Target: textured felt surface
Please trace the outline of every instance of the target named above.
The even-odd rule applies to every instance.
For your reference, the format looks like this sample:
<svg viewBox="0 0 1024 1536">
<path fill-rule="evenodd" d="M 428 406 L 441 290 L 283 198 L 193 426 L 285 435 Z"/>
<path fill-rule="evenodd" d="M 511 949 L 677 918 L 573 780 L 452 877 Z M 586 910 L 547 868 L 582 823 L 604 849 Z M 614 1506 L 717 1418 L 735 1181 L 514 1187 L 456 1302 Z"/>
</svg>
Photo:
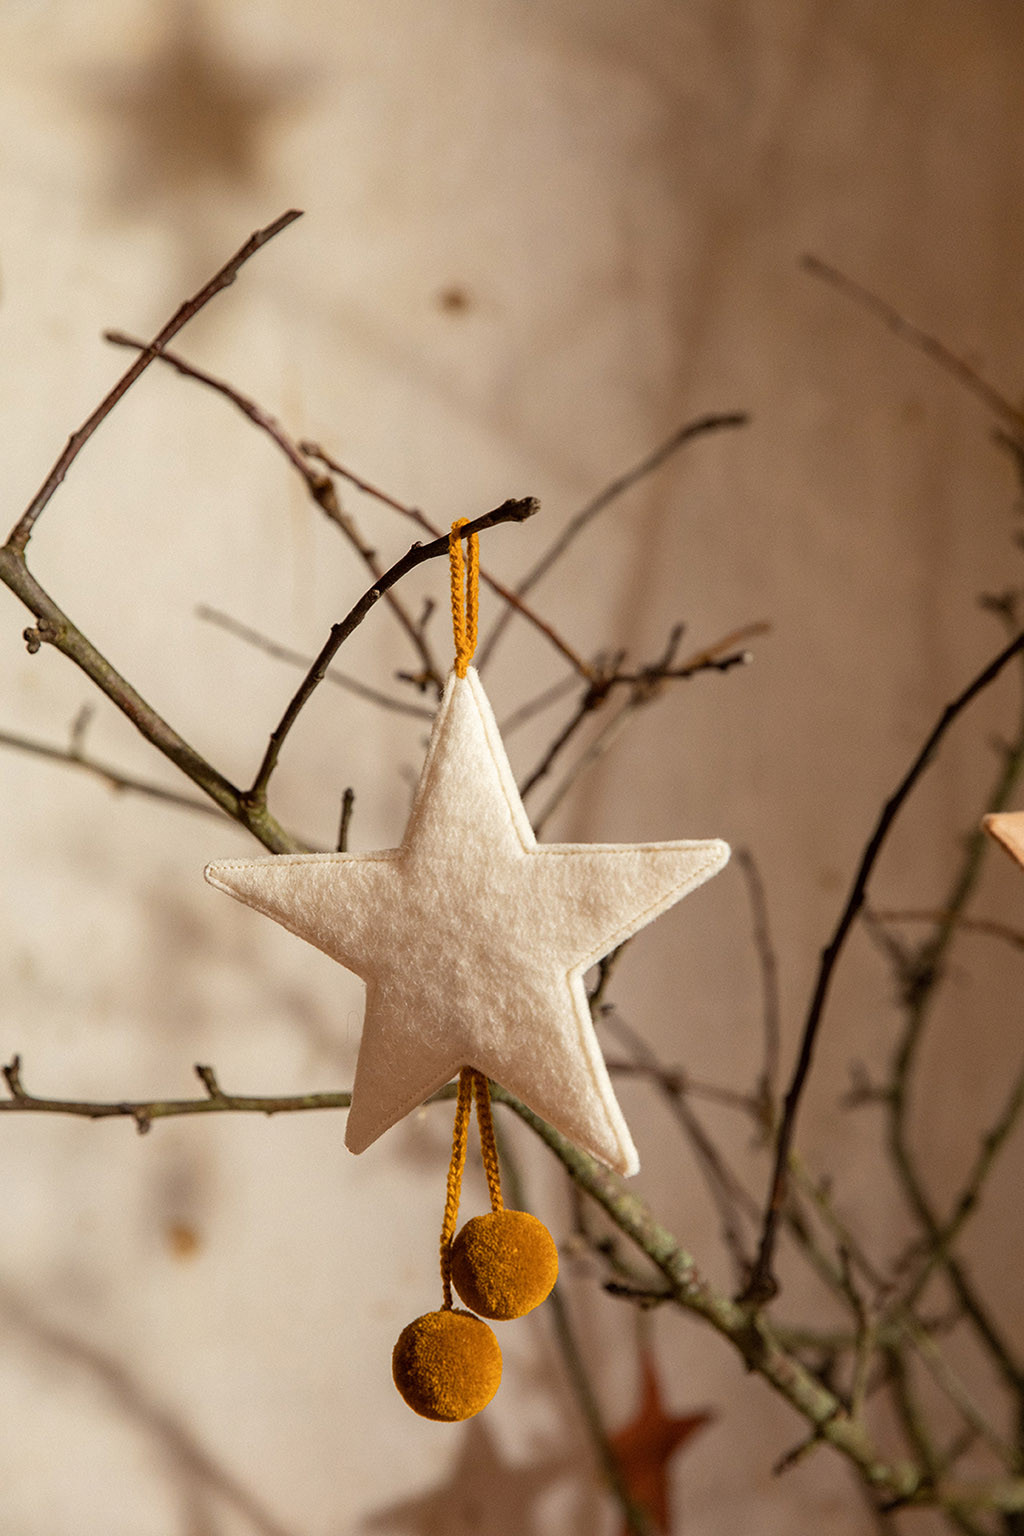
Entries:
<svg viewBox="0 0 1024 1536">
<path fill-rule="evenodd" d="M 459 1232 L 451 1248 L 451 1279 L 462 1301 L 471 1311 L 491 1320 L 509 1320 L 523 1316 L 545 1300 L 557 1282 L 559 1265 L 557 1246 L 546 1226 L 529 1212 L 503 1209 L 469 1219 Z"/>
<path fill-rule="evenodd" d="M 1020 863 L 1024 866 L 1024 812 L 990 814 L 984 818 L 983 823 L 986 830 Z"/>
<path fill-rule="evenodd" d="M 423 1417 L 442 1422 L 460 1422 L 480 1412 L 494 1397 L 502 1377 L 502 1354 L 496 1337 L 486 1322 L 463 1311 L 449 1309 L 425 1314 L 408 1325 L 401 1333 L 393 1351 L 392 1370 L 395 1385 L 408 1406 Z"/>
<path fill-rule="evenodd" d="M 637 1170 L 637 1153 L 613 1092 L 589 1014 L 583 981 L 585 969 L 724 866 L 730 850 L 718 840 L 619 845 L 537 844 L 521 802 L 491 709 L 474 669 L 464 679 L 448 678 L 401 848 L 369 854 L 292 855 L 210 864 L 206 879 L 323 950 L 367 982 L 366 1013 L 345 1140 L 358 1153 L 468 1064 L 508 1088 L 577 1144 L 625 1174 Z"/>
</svg>

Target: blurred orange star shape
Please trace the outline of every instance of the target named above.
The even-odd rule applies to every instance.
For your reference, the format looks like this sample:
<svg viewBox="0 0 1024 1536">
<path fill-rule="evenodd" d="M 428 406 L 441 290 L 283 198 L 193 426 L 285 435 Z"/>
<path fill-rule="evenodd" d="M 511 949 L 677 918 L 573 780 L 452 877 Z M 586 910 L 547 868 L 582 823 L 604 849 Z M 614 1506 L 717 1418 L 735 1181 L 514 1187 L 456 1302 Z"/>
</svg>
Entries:
<svg viewBox="0 0 1024 1536">
<path fill-rule="evenodd" d="M 659 1378 L 651 1351 L 645 1348 L 641 1352 L 641 1403 L 636 1415 L 627 1425 L 609 1437 L 609 1444 L 619 1465 L 627 1493 L 651 1520 L 659 1533 L 669 1533 L 672 1529 L 669 1492 L 670 1462 L 677 1451 L 698 1431 L 714 1420 L 714 1414 L 707 1409 L 676 1417 L 666 1412 Z"/>
</svg>

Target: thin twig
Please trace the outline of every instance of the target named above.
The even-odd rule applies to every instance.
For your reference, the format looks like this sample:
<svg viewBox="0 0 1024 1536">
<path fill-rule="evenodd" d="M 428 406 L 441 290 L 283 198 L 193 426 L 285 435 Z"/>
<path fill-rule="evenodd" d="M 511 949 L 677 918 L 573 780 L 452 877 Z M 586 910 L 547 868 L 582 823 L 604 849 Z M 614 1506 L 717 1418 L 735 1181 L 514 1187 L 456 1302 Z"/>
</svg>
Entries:
<svg viewBox="0 0 1024 1536">
<path fill-rule="evenodd" d="M 85 1101 L 36 1096 L 25 1089 L 21 1077 L 21 1057 L 16 1055 L 1 1070 L 9 1091 L 9 1098 L 0 1098 L 0 1113 L 45 1113 L 97 1120 L 111 1118 L 131 1118 L 140 1132 L 147 1132 L 155 1120 L 200 1114 L 225 1112 L 258 1113 L 269 1116 L 282 1113 L 349 1108 L 352 1094 L 348 1091 L 262 1096 L 229 1094 L 220 1089 L 213 1067 L 197 1064 L 194 1069 L 206 1091 L 203 1097 L 145 1100 Z"/>
<path fill-rule="evenodd" d="M 302 215 L 295 209 L 286 212 L 263 229 L 256 231 L 214 276 L 194 296 L 183 303 L 154 339 L 144 349 L 83 424 L 69 439 L 66 446 L 9 536 L 8 547 L 19 555 L 24 553 L 35 524 L 81 450 L 131 386 L 159 354 L 163 347 L 215 296 L 233 283 L 241 267 L 262 247 Z"/>
<path fill-rule="evenodd" d="M 425 545 L 415 543 L 356 603 L 344 620 L 332 627 L 329 637 L 271 735 L 267 749 L 247 798 L 255 806 L 265 806 L 268 783 L 278 761 L 282 747 L 299 714 L 324 676 L 337 651 L 388 589 L 417 566 L 433 558 L 448 557 L 450 536 L 446 534 Z M 539 505 L 534 498 L 507 501 L 497 508 L 465 524 L 462 531 L 464 537 L 507 522 L 521 523 L 539 511 Z"/>
<path fill-rule="evenodd" d="M 441 529 L 419 509 L 401 502 L 337 461 L 320 444 L 304 439 L 299 446 L 303 453 L 318 460 L 362 492 L 411 520 L 435 538 L 441 535 Z M 508 587 L 481 565 L 478 576 L 492 591 L 518 612 L 541 633 L 570 663 L 580 676 L 590 679 L 594 672 L 589 665 L 550 624 L 529 607 Z"/>
<path fill-rule="evenodd" d="M 507 739 L 509 735 L 518 729 L 536 715 L 563 698 L 577 686 L 577 680 L 571 673 L 525 702 L 500 721 L 499 727 L 503 739 Z"/>
<path fill-rule="evenodd" d="M 263 805 L 255 805 L 154 710 L 98 650 L 48 595 L 28 570 L 23 554 L 9 545 L 0 549 L 0 578 L 36 617 L 37 624 L 24 632 L 30 653 L 46 642 L 73 661 L 152 744 L 233 819 L 243 825 L 271 852 L 305 852 L 305 845 L 282 827 Z"/>
<path fill-rule="evenodd" d="M 686 444 L 699 437 L 718 431 L 747 425 L 750 417 L 742 412 L 702 416 L 677 428 L 657 447 L 624 473 L 617 476 L 572 516 L 559 536 L 537 561 L 516 588 L 516 597 L 521 601 L 533 587 L 553 566 L 583 529 L 601 512 L 639 482 L 654 472 Z M 479 664 L 483 668 L 512 617 L 511 610 L 504 610 L 479 648 Z"/>
<path fill-rule="evenodd" d="M 750 1262 L 739 1217 L 740 1211 L 756 1219 L 757 1204 L 730 1168 L 676 1082 L 667 1080 L 657 1056 L 644 1040 L 613 1007 L 606 1005 L 601 1014 L 604 1025 L 624 1042 L 640 1068 L 650 1074 L 659 1087 L 672 1113 L 687 1137 L 717 1211 L 724 1245 L 733 1262 L 738 1278 L 745 1274 Z"/>
<path fill-rule="evenodd" d="M 995 920 L 968 917 L 960 913 L 955 916 L 955 925 L 959 933 L 989 937 L 1003 941 L 1015 948 L 1024 949 L 1024 930 Z M 935 926 L 947 923 L 951 914 L 944 910 L 906 909 L 872 909 L 870 915 L 877 923 L 923 923 Z"/>
<path fill-rule="evenodd" d="M 967 1176 L 948 1218 L 929 1239 L 927 1251 L 911 1285 L 905 1290 L 904 1303 L 911 1306 L 923 1289 L 927 1280 L 937 1266 L 945 1262 L 950 1249 L 968 1219 L 977 1208 L 985 1182 L 1000 1151 L 1019 1121 L 1024 1110 L 1024 1065 L 1022 1065 L 1005 1100 L 1001 1114 L 983 1137 L 973 1166 Z"/>
<path fill-rule="evenodd" d="M 850 930 L 865 899 L 868 882 L 891 827 L 902 806 L 932 758 L 942 738 L 961 712 L 996 679 L 1010 660 L 1024 649 L 1024 632 L 1013 639 L 945 709 L 902 780 L 887 801 L 863 853 L 849 893 L 831 940 L 822 952 L 818 976 L 803 1029 L 797 1061 L 785 1100 L 776 1147 L 775 1163 L 766 1207 L 759 1253 L 741 1299 L 757 1307 L 770 1299 L 777 1290 L 772 1264 L 778 1222 L 784 1199 L 789 1159 L 800 1101 L 808 1076 L 834 970 Z"/>
<path fill-rule="evenodd" d="M 888 1144 L 892 1162 L 909 1205 L 924 1232 L 929 1250 L 941 1256 L 942 1268 L 957 1301 L 1008 1388 L 1024 1403 L 1024 1367 L 980 1296 L 964 1264 L 942 1240 L 942 1222 L 929 1197 L 911 1147 L 908 1120 L 910 1088 L 932 998 L 962 914 L 980 876 L 990 843 L 979 823 L 968 838 L 963 858 L 933 933 L 920 948 L 904 979 L 905 1023 L 893 1052 L 890 1080 L 883 1099 L 887 1110 Z M 991 813 L 1004 810 L 1024 769 L 1024 697 L 1022 693 L 1015 741 L 1003 751 L 1001 764 L 984 810 Z"/>
<path fill-rule="evenodd" d="M 343 509 L 337 497 L 331 476 L 313 468 L 292 438 L 275 417 L 232 385 L 189 362 L 179 354 L 163 348 L 159 358 L 183 376 L 200 383 L 225 397 L 255 425 L 267 434 L 302 478 L 313 500 L 336 526 L 340 528 L 374 577 L 379 577 L 383 570 L 375 551 L 364 538 L 351 516 Z M 386 600 L 421 658 L 423 684 L 431 683 L 439 694 L 444 683 L 421 627 L 412 618 L 396 594 L 388 591 Z M 145 350 L 147 344 L 118 330 L 104 332 L 104 339 L 115 345 Z"/>
<path fill-rule="evenodd" d="M 981 376 L 966 360 L 955 353 L 937 338 L 917 326 L 877 294 L 815 255 L 807 254 L 801 259 L 804 269 L 829 283 L 881 319 L 890 330 L 935 362 L 987 405 L 989 409 L 1011 426 L 1015 439 L 1019 440 L 1024 430 L 1024 415 L 999 391 Z"/>
<path fill-rule="evenodd" d="M 211 623 L 276 659 L 306 670 L 312 665 L 312 658 L 280 643 L 216 608 L 201 604 L 195 608 L 196 616 L 203 621 Z M 386 710 L 429 721 L 434 718 L 435 710 L 389 695 L 335 668 L 328 668 L 323 680 Z"/>
<path fill-rule="evenodd" d="M 773 1128 L 780 1056 L 781 1016 L 777 957 L 770 930 L 767 899 L 761 874 L 751 851 L 745 847 L 735 850 L 734 857 L 744 878 L 751 912 L 754 948 L 758 959 L 762 987 L 763 1061 L 758 1093 L 765 1113 L 765 1128 L 770 1133 Z"/>
<path fill-rule="evenodd" d="M 351 821 L 354 807 L 355 793 L 353 787 L 347 786 L 343 793 L 337 844 L 337 852 L 347 852 Z"/>
<path fill-rule="evenodd" d="M 64 749 L 30 738 L 0 730 L 0 748 L 8 748 L 80 769 L 95 776 L 114 791 L 128 791 L 185 809 L 211 815 L 223 820 L 224 810 L 211 801 L 181 794 L 154 783 L 134 778 L 111 765 L 90 756 L 75 747 Z"/>
<path fill-rule="evenodd" d="M 520 790 L 523 797 L 549 774 L 561 753 L 587 717 L 603 708 L 614 688 L 624 685 L 629 689 L 628 695 L 560 781 L 534 822 L 535 831 L 540 831 L 581 776 L 609 750 L 634 711 L 652 702 L 668 682 L 691 678 L 705 672 L 726 672 L 752 661 L 746 648 L 736 649 L 746 639 L 767 633 L 770 627 L 766 621 L 758 621 L 733 631 L 709 647 L 705 647 L 677 666 L 669 660 L 632 672 L 621 671 L 621 653 L 606 670 L 599 670 L 566 726 L 547 750 Z M 665 654 L 671 659 L 671 649 Z"/>
</svg>

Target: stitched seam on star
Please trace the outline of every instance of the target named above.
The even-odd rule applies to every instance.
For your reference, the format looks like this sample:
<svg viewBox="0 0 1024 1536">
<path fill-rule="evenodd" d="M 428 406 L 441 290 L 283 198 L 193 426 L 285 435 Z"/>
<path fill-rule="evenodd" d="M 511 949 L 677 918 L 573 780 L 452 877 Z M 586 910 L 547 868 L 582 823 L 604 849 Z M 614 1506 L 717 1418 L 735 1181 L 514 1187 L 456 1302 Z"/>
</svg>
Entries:
<svg viewBox="0 0 1024 1536">
<path fill-rule="evenodd" d="M 316 948 L 354 975 L 365 982 L 367 978 L 349 962 L 341 960 L 310 938 L 309 934 L 270 905 L 247 894 L 243 896 L 229 884 L 221 881 L 209 872 L 212 868 L 245 869 L 255 866 L 271 867 L 283 858 L 294 865 L 327 860 L 357 863 L 393 863 L 401 850 L 385 850 L 379 853 L 351 855 L 319 855 L 315 854 L 283 855 L 273 859 L 254 861 L 220 861 L 204 870 L 204 876 L 208 883 L 230 895 L 241 903 L 276 922 L 287 931 Z"/>
<path fill-rule="evenodd" d="M 598 947 L 589 952 L 581 961 L 574 962 L 569 971 L 570 976 L 577 972 L 581 975 L 590 965 L 594 964 L 618 944 L 649 923 L 657 916 L 698 886 L 724 865 L 719 856 L 710 856 L 707 860 L 667 890 L 664 894 L 623 924 L 606 938 L 600 939 Z M 607 851 L 633 852 L 632 845 L 623 845 L 618 849 L 611 847 Z"/>
<path fill-rule="evenodd" d="M 215 869 L 266 868 L 285 865 L 298 865 L 308 863 L 366 863 L 392 861 L 404 852 L 401 847 L 355 854 L 323 852 L 279 855 L 269 859 L 251 860 L 217 860 L 207 866 L 207 870 Z M 204 871 L 205 876 L 210 884 L 216 884 L 216 880 Z"/>
<path fill-rule="evenodd" d="M 602 1050 L 596 1036 L 594 1024 L 582 979 L 582 970 L 575 975 L 568 973 L 566 978 L 570 990 L 576 1027 L 577 1042 L 588 1065 L 601 1109 L 605 1116 L 606 1126 L 626 1165 L 637 1158 L 636 1149 L 616 1098 Z M 618 1124 L 606 1099 L 606 1093 L 610 1095 L 622 1125 Z"/>
<path fill-rule="evenodd" d="M 509 765 L 507 755 L 490 705 L 475 669 L 470 668 L 464 681 L 470 682 L 470 690 L 492 762 L 496 770 L 498 779 L 520 847 L 525 855 L 540 851 Z M 520 821 L 522 817 L 529 832 L 530 841 L 526 843 Z"/>
<path fill-rule="evenodd" d="M 401 1107 L 392 1117 L 381 1113 L 365 1124 L 365 1128 L 369 1133 L 369 1139 L 366 1143 L 366 1149 L 383 1134 L 416 1109 L 422 1107 L 430 1096 L 457 1076 L 463 1065 L 473 1065 L 456 1058 L 454 1065 L 442 1077 L 434 1079 L 425 1089 L 417 1090 L 408 1098 L 400 1101 Z M 354 1099 L 349 1111 L 350 1116 L 355 1104 Z M 354 1097 L 357 1088 L 354 1084 Z"/>
</svg>

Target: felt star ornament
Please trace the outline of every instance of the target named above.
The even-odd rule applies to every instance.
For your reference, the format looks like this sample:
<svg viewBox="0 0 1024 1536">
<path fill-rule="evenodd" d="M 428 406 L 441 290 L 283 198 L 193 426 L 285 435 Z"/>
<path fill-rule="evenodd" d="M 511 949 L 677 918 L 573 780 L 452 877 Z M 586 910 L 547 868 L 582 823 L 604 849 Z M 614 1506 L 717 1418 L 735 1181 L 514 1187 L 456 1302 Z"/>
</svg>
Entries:
<svg viewBox="0 0 1024 1536">
<path fill-rule="evenodd" d="M 592 1024 L 583 979 L 586 969 L 724 866 L 730 850 L 718 840 L 617 845 L 537 844 L 516 786 L 490 706 L 475 670 L 465 665 L 448 678 L 401 847 L 372 853 L 299 854 L 210 864 L 205 875 L 212 884 L 271 917 L 360 976 L 366 982 L 366 1011 L 346 1133 L 349 1150 L 359 1153 L 466 1066 L 500 1083 L 574 1142 L 626 1175 L 638 1169 L 636 1150 L 616 1100 Z"/>
<path fill-rule="evenodd" d="M 987 815 L 983 820 L 984 829 L 1003 846 L 1018 863 L 1024 865 L 1024 812 L 1007 812 Z"/>
</svg>

